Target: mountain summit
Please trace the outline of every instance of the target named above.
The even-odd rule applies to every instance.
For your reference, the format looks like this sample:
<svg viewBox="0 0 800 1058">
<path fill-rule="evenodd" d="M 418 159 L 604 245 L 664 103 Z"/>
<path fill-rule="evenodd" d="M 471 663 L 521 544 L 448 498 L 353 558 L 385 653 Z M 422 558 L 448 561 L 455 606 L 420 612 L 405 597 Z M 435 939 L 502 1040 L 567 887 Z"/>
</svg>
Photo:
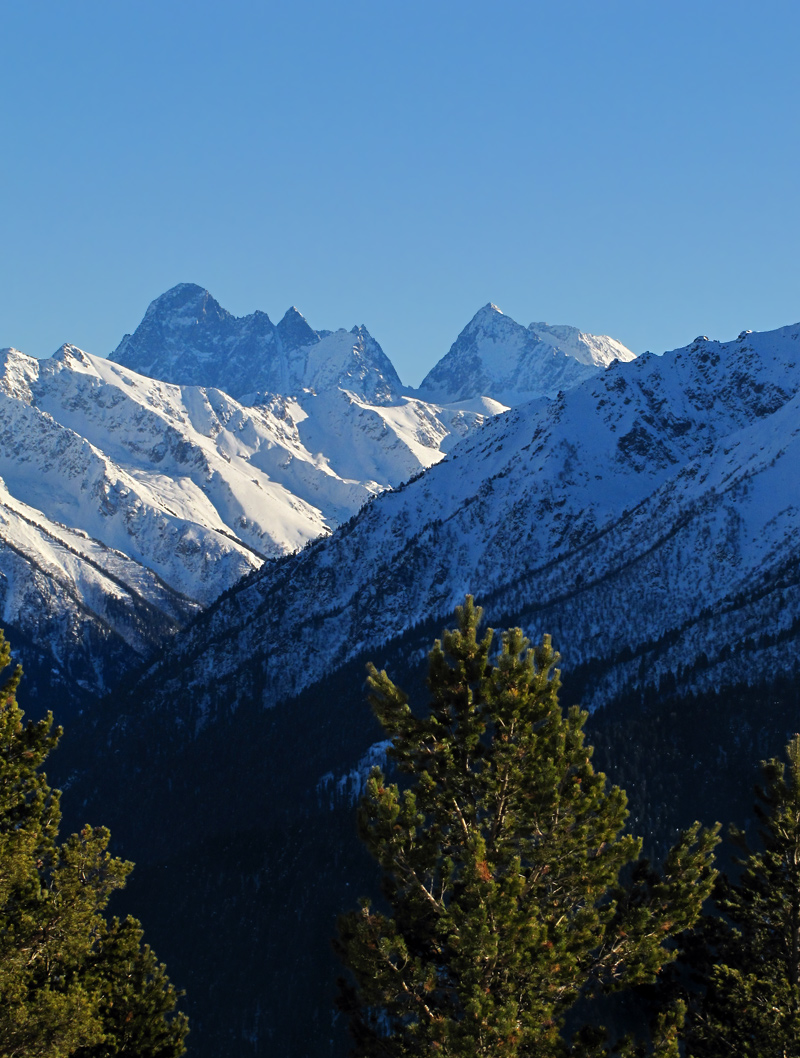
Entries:
<svg viewBox="0 0 800 1058">
<path fill-rule="evenodd" d="M 184 283 L 174 287 L 152 302 L 134 334 L 125 336 L 109 359 L 148 377 L 181 385 L 198 385 L 220 389 L 237 399 L 259 391 L 291 396 L 336 385 L 376 404 L 391 403 L 403 389 L 394 367 L 365 327 L 315 332 L 296 308 L 290 308 L 276 327 L 265 312 L 257 311 L 244 317 L 236 317 L 220 306 L 207 290 L 197 285 Z"/>
<path fill-rule="evenodd" d="M 302 392 L 321 393 L 341 390 L 373 405 L 399 405 L 405 395 L 444 405 L 487 397 L 508 407 L 544 396 L 551 398 L 618 361 L 634 360 L 634 354 L 614 338 L 583 333 L 574 327 L 535 323 L 525 328 L 490 302 L 480 309 L 459 335 L 449 351 L 428 374 L 417 391 L 404 388 L 390 360 L 365 327 L 315 331 L 295 306 L 290 307 L 276 326 L 263 311 L 236 318 L 199 285 L 182 282 L 154 300 L 134 333 L 125 336 L 109 359 L 143 375 L 169 383 L 218 388 L 238 400 L 266 393 L 298 398 Z"/>
<path fill-rule="evenodd" d="M 506 315 L 494 304 L 489 303 L 480 309 L 462 331 L 449 351 L 424 379 L 418 392 L 422 398 L 447 403 L 487 395 L 510 407 L 541 396 L 553 397 L 606 368 L 615 360 L 630 361 L 636 356 L 617 340 L 608 337 L 585 334 L 574 327 L 535 323 L 526 328 Z"/>
</svg>

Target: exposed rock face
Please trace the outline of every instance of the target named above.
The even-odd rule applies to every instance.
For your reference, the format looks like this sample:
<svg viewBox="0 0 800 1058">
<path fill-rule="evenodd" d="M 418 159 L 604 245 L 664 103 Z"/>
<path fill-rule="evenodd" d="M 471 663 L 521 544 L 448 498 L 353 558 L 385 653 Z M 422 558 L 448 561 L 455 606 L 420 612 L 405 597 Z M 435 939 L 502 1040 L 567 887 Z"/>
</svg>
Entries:
<svg viewBox="0 0 800 1058">
<path fill-rule="evenodd" d="M 179 284 L 152 302 L 134 335 L 126 335 L 109 359 L 149 377 L 182 385 L 196 385 L 218 388 L 237 399 L 258 391 L 297 397 L 304 389 L 320 393 L 338 385 L 370 403 L 389 403 L 399 398 L 403 387 L 389 359 L 364 327 L 354 327 L 351 331 L 315 332 L 294 306 L 290 308 L 277 326 L 260 310 L 240 319 L 228 313 L 205 289 L 193 284 Z"/>
</svg>

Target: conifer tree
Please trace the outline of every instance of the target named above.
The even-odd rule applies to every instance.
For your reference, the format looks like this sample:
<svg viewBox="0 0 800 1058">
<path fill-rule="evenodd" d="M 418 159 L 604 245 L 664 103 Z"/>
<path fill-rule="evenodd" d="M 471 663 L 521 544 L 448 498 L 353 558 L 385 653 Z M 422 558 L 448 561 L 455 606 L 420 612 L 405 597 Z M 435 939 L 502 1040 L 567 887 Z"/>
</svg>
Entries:
<svg viewBox="0 0 800 1058">
<path fill-rule="evenodd" d="M 185 1052 L 184 1041 L 188 1028 L 188 1021 L 184 1015 L 174 1013 L 179 996 L 167 976 L 165 966 L 159 962 L 149 946 L 143 943 L 143 930 L 138 920 L 129 916 L 123 922 L 116 918 L 108 925 L 103 921 L 94 948 L 85 965 L 85 975 L 98 999 L 98 1010 L 104 1033 L 103 1043 L 77 1049 L 72 1058 L 175 1058 Z"/>
<path fill-rule="evenodd" d="M 388 675 L 369 666 L 370 701 L 392 744 L 389 759 L 408 778 L 402 790 L 374 768 L 359 810 L 359 833 L 382 869 L 384 909 L 368 902 L 340 918 L 337 949 L 351 975 L 340 983 L 340 1006 L 348 1015 L 357 1058 L 439 1055 L 455 1058 L 624 1054 L 640 1053 L 629 1040 L 617 1053 L 583 1010 L 586 1027 L 564 1042 L 565 1018 L 579 1000 L 652 981 L 672 955 L 669 939 L 694 923 L 714 880 L 711 858 L 716 835 L 693 826 L 672 850 L 662 878 L 640 865 L 623 888 L 620 873 L 639 858 L 641 841 L 624 833 L 626 795 L 593 770 L 582 730 L 587 714 L 574 707 L 564 717 L 558 702 L 559 676 L 549 636 L 533 651 L 518 628 L 503 633 L 498 657 L 491 658 L 493 631 L 476 637 L 481 614 L 470 596 L 456 612 L 458 628 L 444 633 L 429 655 L 430 713 L 418 717 Z M 663 1012 L 647 1053 L 676 1057 L 682 1010 Z"/>
<path fill-rule="evenodd" d="M 39 723 L 25 725 L 15 695 L 22 671 L 18 668 L 0 687 L 0 1058 L 58 1058 L 78 1054 L 88 1058 L 122 1055 L 141 1058 L 176 1058 L 183 1053 L 187 1025 L 183 1015 L 173 1015 L 177 995 L 147 948 L 140 949 L 141 932 L 136 921 L 107 923 L 103 913 L 112 892 L 123 887 L 132 865 L 109 854 L 107 829 L 88 827 L 59 844 L 60 794 L 50 788 L 41 767 L 62 733 L 53 729 L 52 714 Z M 10 663 L 10 647 L 0 631 L 0 672 Z M 123 1014 L 129 1022 L 126 1035 L 121 1035 L 117 1024 Z M 136 996 L 131 999 L 131 967 L 135 967 Z"/>
<path fill-rule="evenodd" d="M 752 851 L 742 831 L 732 827 L 732 837 L 740 851 L 741 875 L 736 883 L 721 877 L 714 900 L 724 917 L 705 920 L 706 966 L 710 970 L 706 993 L 693 1019 L 688 1052 L 698 1058 L 800 1058 L 800 735 L 795 735 L 787 747 L 788 768 L 777 758 L 762 763 L 764 785 L 756 791 L 761 851 Z"/>
</svg>

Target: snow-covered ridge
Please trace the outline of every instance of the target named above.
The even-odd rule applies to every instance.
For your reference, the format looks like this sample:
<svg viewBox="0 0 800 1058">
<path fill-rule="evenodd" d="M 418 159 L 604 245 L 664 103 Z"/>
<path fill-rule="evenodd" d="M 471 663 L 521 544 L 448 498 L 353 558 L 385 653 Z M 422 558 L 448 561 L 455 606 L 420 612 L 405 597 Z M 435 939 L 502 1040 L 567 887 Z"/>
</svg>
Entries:
<svg viewBox="0 0 800 1058">
<path fill-rule="evenodd" d="M 750 334 L 724 345 L 703 340 L 663 357 L 647 356 L 609 369 L 550 402 L 537 401 L 494 419 L 455 448 L 447 459 L 404 488 L 375 499 L 347 529 L 256 575 L 178 641 L 170 665 L 202 656 L 209 672 L 234 680 L 241 666 L 260 665 L 267 706 L 295 692 L 366 650 L 375 652 L 410 628 L 430 620 L 446 621 L 467 591 L 486 601 L 490 621 L 521 624 L 534 636 L 551 631 L 571 667 L 595 659 L 602 674 L 586 705 L 598 704 L 616 692 L 700 665 L 694 686 L 723 681 L 741 642 L 757 636 L 764 649 L 748 652 L 748 678 L 794 663 L 794 651 L 776 652 L 764 638 L 791 635 L 800 614 L 800 325 L 762 334 Z M 203 705 L 205 674 L 183 671 L 194 701 Z M 287 660 L 298 651 L 305 660 L 300 668 Z"/>
<path fill-rule="evenodd" d="M 57 687 L 65 704 L 82 692 L 95 695 L 113 688 L 124 674 L 137 666 L 200 609 L 195 603 L 169 588 L 158 576 L 134 560 L 79 531 L 54 521 L 10 495 L 4 481 L 0 481 L 0 618 L 17 652 L 21 650 L 25 665 L 24 693 L 33 699 Z"/>
<path fill-rule="evenodd" d="M 353 515 L 368 498 L 440 459 L 450 434 L 462 435 L 485 419 L 485 413 L 436 408 L 408 398 L 396 406 L 372 405 L 343 390 L 304 395 L 304 404 L 275 394 L 247 407 L 218 390 L 158 382 L 67 345 L 43 362 L 13 350 L 0 351 L 0 472 L 12 494 L 47 517 L 82 531 L 156 572 L 171 587 L 205 604 L 266 558 L 291 553 Z"/>
<path fill-rule="evenodd" d="M 0 428 L 5 439 L 0 454 L 0 471 L 12 495 L 54 520 L 84 532 L 151 569 L 175 589 L 201 602 L 208 602 L 236 578 L 260 563 L 265 553 L 279 554 L 323 530 L 321 514 L 243 463 L 265 438 L 281 441 L 290 430 L 264 408 L 245 413 L 221 393 L 190 388 L 185 390 L 147 379 L 66 345 L 50 361 L 36 361 L 12 350 L 0 354 Z M 272 514 L 255 517 L 256 490 L 271 490 Z"/>
<path fill-rule="evenodd" d="M 635 354 L 616 339 L 606 335 L 598 336 L 582 332 L 577 328 L 565 325 L 549 325 L 541 322 L 529 324 L 528 328 L 540 341 L 586 365 L 607 368 L 616 360 L 628 363 L 635 358 Z"/>
<path fill-rule="evenodd" d="M 174 385 L 149 378 L 66 345 L 49 360 L 37 360 L 13 349 L 0 350 L 0 469 L 6 506 L 0 510 L 2 542 L 7 564 L 2 598 L 4 626 L 36 639 L 37 614 L 72 615 L 72 638 L 90 638 L 102 626 L 133 649 L 130 661 L 143 657 L 192 614 L 265 560 L 293 552 L 353 516 L 370 497 L 409 478 L 441 458 L 450 445 L 483 422 L 494 410 L 434 406 L 405 396 L 395 404 L 376 404 L 334 385 L 327 391 L 302 393 L 302 399 L 260 393 L 249 407 L 213 388 Z M 44 638 L 60 659 L 67 653 L 55 624 Z M 141 614 L 149 607 L 162 616 L 147 618 L 156 634 L 148 634 Z M 113 553 L 117 581 L 110 577 L 109 560 Z M 80 679 L 92 686 L 92 676 L 82 672 Z M 74 538 L 84 542 L 76 553 Z"/>
</svg>

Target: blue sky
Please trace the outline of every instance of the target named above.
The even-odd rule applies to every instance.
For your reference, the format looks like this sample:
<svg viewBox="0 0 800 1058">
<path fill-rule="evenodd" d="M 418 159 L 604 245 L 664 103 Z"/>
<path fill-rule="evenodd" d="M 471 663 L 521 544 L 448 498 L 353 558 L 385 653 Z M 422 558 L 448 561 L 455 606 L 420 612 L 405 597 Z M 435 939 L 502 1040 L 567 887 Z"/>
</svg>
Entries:
<svg viewBox="0 0 800 1058">
<path fill-rule="evenodd" d="M 276 321 L 294 303 L 317 329 L 366 323 L 408 383 L 416 384 L 481 305 L 491 300 L 520 322 L 568 323 L 619 338 L 637 352 L 681 346 L 700 333 L 727 340 L 744 328 L 767 329 L 800 320 L 800 4 L 703 0 L 404 1 L 358 0 L 190 0 L 39 0 L 32 4 L 0 0 L 0 343 L 46 357 L 65 339 L 104 356 L 139 322 L 150 300 L 179 281 L 198 282 L 237 316 L 262 308 Z"/>
</svg>

